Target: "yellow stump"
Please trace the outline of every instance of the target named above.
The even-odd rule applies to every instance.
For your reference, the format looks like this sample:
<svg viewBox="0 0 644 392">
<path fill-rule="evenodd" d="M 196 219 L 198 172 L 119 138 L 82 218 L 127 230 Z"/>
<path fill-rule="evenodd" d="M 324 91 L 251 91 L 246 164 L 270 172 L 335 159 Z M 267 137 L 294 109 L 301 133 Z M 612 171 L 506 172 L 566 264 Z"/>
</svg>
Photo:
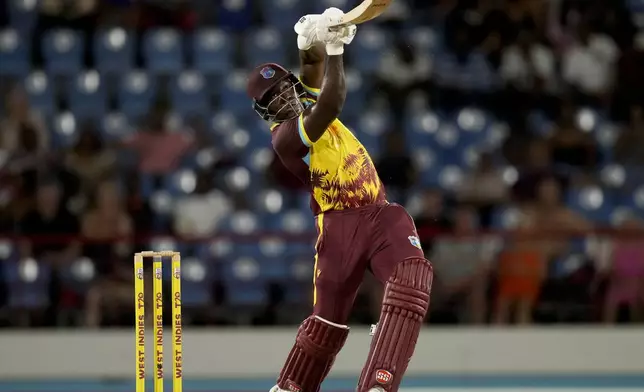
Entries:
<svg viewBox="0 0 644 392">
<path fill-rule="evenodd" d="M 155 366 L 154 375 L 154 392 L 163 392 L 164 370 L 163 368 L 164 364 L 163 353 L 164 355 L 163 336 L 163 267 L 162 256 L 156 254 L 153 258 L 153 269 L 154 273 L 153 277 L 154 305 L 153 313 L 154 315 L 154 325 L 153 329 L 154 337 L 154 362 Z"/>
<path fill-rule="evenodd" d="M 172 278 L 171 282 L 172 298 L 172 331 L 173 353 L 173 392 L 182 392 L 183 366 L 183 344 L 181 302 L 181 262 L 179 252 L 172 254 Z"/>
<path fill-rule="evenodd" d="M 134 260 L 135 302 L 135 341 L 136 385 L 136 392 L 145 392 L 145 380 L 146 376 L 145 367 L 145 303 L 144 280 L 143 257 L 137 253 Z"/>
</svg>

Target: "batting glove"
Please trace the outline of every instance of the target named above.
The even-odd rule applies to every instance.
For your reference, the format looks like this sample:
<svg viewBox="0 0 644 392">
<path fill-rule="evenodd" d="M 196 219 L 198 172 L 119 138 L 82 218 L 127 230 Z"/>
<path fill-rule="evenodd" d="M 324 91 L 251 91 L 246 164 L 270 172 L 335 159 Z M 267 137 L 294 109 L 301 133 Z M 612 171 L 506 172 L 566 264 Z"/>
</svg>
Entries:
<svg viewBox="0 0 644 392">
<path fill-rule="evenodd" d="M 328 55 L 340 55 L 344 53 L 344 45 L 351 43 L 356 33 L 357 29 L 356 25 L 350 25 L 337 28 L 332 27 L 340 23 L 341 23 L 344 12 L 337 8 L 332 7 L 325 10 L 316 23 L 315 30 L 316 34 L 320 41 L 326 45 L 326 51 Z"/>
</svg>

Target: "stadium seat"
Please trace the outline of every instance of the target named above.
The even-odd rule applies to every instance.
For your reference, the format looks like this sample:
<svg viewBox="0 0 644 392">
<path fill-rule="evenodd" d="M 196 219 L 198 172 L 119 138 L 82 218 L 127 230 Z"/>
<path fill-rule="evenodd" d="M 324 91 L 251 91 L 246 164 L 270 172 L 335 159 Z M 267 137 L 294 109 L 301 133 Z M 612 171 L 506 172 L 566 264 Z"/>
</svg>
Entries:
<svg viewBox="0 0 644 392">
<path fill-rule="evenodd" d="M 283 32 L 291 33 L 294 25 L 302 15 L 305 15 L 306 2 L 297 0 L 268 0 L 260 2 L 261 11 L 265 24 L 276 28 Z"/>
<path fill-rule="evenodd" d="M 95 57 L 96 67 L 102 74 L 115 74 L 128 71 L 133 67 L 134 61 L 134 36 L 129 32 L 121 28 L 113 28 L 97 32 L 94 38 L 94 44 L 93 48 Z"/>
<path fill-rule="evenodd" d="M 201 73 L 194 71 L 184 71 L 173 78 L 170 88 L 172 107 L 176 112 L 184 116 L 197 115 L 201 115 L 205 116 L 210 106 L 208 94 L 204 77 Z"/>
<path fill-rule="evenodd" d="M 572 189 L 567 195 L 566 200 L 568 207 L 590 220 L 598 224 L 609 224 L 611 219 L 612 212 L 614 211 L 614 205 L 608 193 L 604 192 L 600 187 L 594 186 L 590 186 L 579 189 Z"/>
<path fill-rule="evenodd" d="M 45 62 L 45 67 L 48 72 L 53 75 L 64 76 L 72 76 L 79 72 L 83 65 L 84 37 L 78 32 L 67 29 L 56 29 L 45 33 L 43 40 L 43 55 Z"/>
<path fill-rule="evenodd" d="M 268 299 L 267 292 L 266 281 L 261 274 L 260 270 L 260 266 L 257 260 L 247 257 L 242 257 L 231 261 L 223 263 L 223 276 L 226 288 L 226 295 L 229 305 L 235 307 L 254 307 L 264 305 Z"/>
<path fill-rule="evenodd" d="M 370 74 L 375 72 L 379 69 L 383 55 L 390 44 L 387 34 L 382 30 L 376 27 L 361 27 L 352 44 L 347 47 L 347 53 L 351 61 L 352 66 L 363 72 Z"/>
<path fill-rule="evenodd" d="M 212 268 L 212 264 L 204 261 L 198 258 L 190 257 L 182 259 L 182 290 L 181 295 L 182 305 L 188 308 L 196 308 L 208 305 L 212 302 L 213 296 L 212 289 L 215 277 Z M 171 268 L 164 268 L 164 271 L 167 270 L 171 272 Z"/>
<path fill-rule="evenodd" d="M 245 37 L 244 54 L 247 64 L 254 67 L 262 63 L 271 62 L 271 63 L 286 64 L 287 56 L 286 50 L 287 46 L 283 44 L 281 35 L 278 30 L 271 28 L 263 28 L 250 33 Z"/>
<path fill-rule="evenodd" d="M 61 284 L 63 288 L 74 292 L 80 294 L 86 293 L 87 291 L 95 280 L 97 272 L 94 262 L 88 258 L 81 258 L 71 263 L 69 263 L 63 266 L 60 271 L 60 276 Z"/>
<path fill-rule="evenodd" d="M 222 75 L 232 68 L 233 46 L 231 42 L 232 38 L 227 36 L 225 32 L 213 29 L 203 29 L 195 32 L 192 42 L 193 47 L 194 67 L 205 74 L 213 74 Z"/>
<path fill-rule="evenodd" d="M 241 115 L 246 116 L 255 114 L 252 108 L 252 101 L 247 97 L 246 90 L 247 72 L 242 70 L 236 70 L 231 73 L 221 85 L 219 95 L 220 107 L 221 109 L 230 111 L 236 115 Z"/>
<path fill-rule="evenodd" d="M 183 69 L 184 63 L 184 56 L 182 43 L 180 34 L 176 30 L 170 29 L 155 29 L 146 32 L 143 38 L 143 50 L 144 60 L 148 70 L 156 74 L 174 74 L 179 72 Z"/>
<path fill-rule="evenodd" d="M 369 96 L 369 91 L 367 81 L 357 69 L 345 69 L 347 92 L 347 97 L 345 103 L 343 112 L 350 113 L 360 113 L 365 111 Z"/>
<path fill-rule="evenodd" d="M 27 37 L 31 35 L 36 23 L 38 14 L 37 13 L 38 2 L 34 0 L 9 0 L 5 3 L 8 9 L 9 22 L 10 26 L 19 30 L 21 35 Z"/>
<path fill-rule="evenodd" d="M 125 75 L 121 80 L 118 96 L 118 105 L 121 112 L 131 119 L 140 117 L 148 113 L 156 97 L 157 87 L 156 80 L 143 71 L 132 71 Z"/>
<path fill-rule="evenodd" d="M 15 29 L 6 29 L 0 31 L 0 76 L 10 76 L 17 77 L 24 76 L 30 68 L 30 42 Z"/>
<path fill-rule="evenodd" d="M 0 274 L 3 278 L 8 292 L 8 303 L 9 307 L 15 309 L 36 310 L 43 309 L 48 306 L 50 301 L 49 292 L 49 287 L 51 279 L 51 269 L 45 264 L 32 259 L 19 261 L 6 261 L 1 264 L 2 272 Z"/>
<path fill-rule="evenodd" d="M 36 71 L 27 76 L 24 82 L 25 90 L 29 98 L 29 102 L 33 107 L 44 115 L 48 116 L 53 114 L 56 110 L 55 94 L 52 83 L 46 74 L 40 71 Z"/>
<path fill-rule="evenodd" d="M 107 101 L 106 86 L 100 75 L 97 71 L 92 70 L 81 73 L 73 79 L 69 90 L 68 101 L 70 111 L 79 119 L 97 119 L 103 116 L 107 110 Z"/>
<path fill-rule="evenodd" d="M 436 113 L 429 111 L 422 111 L 407 117 L 404 122 L 404 132 L 406 145 L 408 151 L 413 151 L 414 148 L 423 147 L 430 147 L 431 145 L 430 141 L 433 139 L 433 135 L 437 132 L 441 124 L 441 118 Z"/>
<path fill-rule="evenodd" d="M 102 134 L 103 139 L 109 142 L 118 141 L 133 133 L 134 129 L 129 122 L 127 118 L 123 113 L 118 112 L 114 112 L 108 114 L 101 119 L 101 125 L 99 128 Z"/>
<path fill-rule="evenodd" d="M 416 27 L 409 29 L 404 32 L 404 36 L 407 42 L 410 42 L 414 50 L 421 55 L 430 55 L 441 48 L 442 44 L 441 40 L 440 33 L 430 27 L 423 26 L 421 27 Z"/>
<path fill-rule="evenodd" d="M 71 147 L 77 139 L 78 133 L 78 123 L 76 118 L 72 112 L 60 112 L 53 119 L 52 125 L 51 127 L 52 131 L 51 133 L 52 141 L 55 147 L 65 149 Z"/>
</svg>

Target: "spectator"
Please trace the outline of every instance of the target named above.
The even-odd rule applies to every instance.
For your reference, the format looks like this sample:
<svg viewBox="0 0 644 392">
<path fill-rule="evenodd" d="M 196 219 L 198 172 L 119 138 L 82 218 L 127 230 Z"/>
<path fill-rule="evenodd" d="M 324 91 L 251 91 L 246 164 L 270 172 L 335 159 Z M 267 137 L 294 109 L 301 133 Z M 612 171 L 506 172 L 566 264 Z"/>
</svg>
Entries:
<svg viewBox="0 0 644 392">
<path fill-rule="evenodd" d="M 379 89 L 385 93 L 390 104 L 398 121 L 403 119 L 408 96 L 415 90 L 423 90 L 427 88 L 431 71 L 431 61 L 428 57 L 420 55 L 417 51 L 406 42 L 398 40 L 392 48 L 383 55 L 377 74 Z M 391 70 L 398 70 L 392 73 Z"/>
<path fill-rule="evenodd" d="M 508 196 L 508 186 L 505 181 L 501 172 L 494 166 L 491 154 L 487 153 L 483 153 L 479 158 L 479 162 L 474 171 L 468 174 L 457 191 L 457 197 L 460 202 L 469 203 L 477 208 L 483 227 L 489 227 L 493 208 L 507 200 Z"/>
<path fill-rule="evenodd" d="M 632 233 L 644 229 L 642 222 L 634 218 L 629 218 L 620 225 L 617 236 L 614 241 L 610 254 L 611 264 L 609 268 L 609 285 L 604 307 L 604 321 L 610 323 L 617 321 L 620 308 L 625 305 L 630 312 L 630 316 L 633 321 L 644 321 L 644 274 L 644 245 L 637 235 Z"/>
<path fill-rule="evenodd" d="M 39 182 L 37 191 L 36 206 L 34 210 L 26 214 L 18 224 L 19 233 L 24 236 L 20 245 L 20 254 L 22 258 L 34 258 L 58 266 L 75 260 L 80 253 L 80 247 L 77 238 L 79 231 L 79 220 L 65 206 L 66 201 L 61 198 L 62 189 L 60 184 L 53 178 L 44 178 Z"/>
<path fill-rule="evenodd" d="M 522 30 L 515 44 L 508 47 L 504 50 L 501 62 L 500 73 L 506 84 L 509 91 L 507 99 L 507 103 L 519 109 L 510 113 L 519 116 L 526 116 L 529 110 L 540 109 L 545 109 L 547 113 L 552 113 L 553 107 L 553 95 L 556 91 L 557 82 L 556 78 L 555 59 L 552 51 L 546 46 L 539 43 L 531 30 Z M 514 119 L 515 123 L 520 119 Z"/>
<path fill-rule="evenodd" d="M 91 124 L 87 123 L 80 133 L 78 140 L 73 148 L 68 152 L 65 160 L 68 168 L 72 172 L 81 180 L 82 185 L 85 190 L 93 189 L 99 182 L 115 168 L 116 160 L 116 156 L 112 151 L 105 148 L 103 141 L 100 135 Z"/>
<path fill-rule="evenodd" d="M 585 133 L 578 128 L 575 121 L 575 110 L 572 102 L 567 102 L 562 106 L 560 115 L 548 141 L 554 164 L 570 166 L 581 169 L 591 169 L 598 163 L 597 148 L 596 143 L 588 133 Z"/>
<path fill-rule="evenodd" d="M 5 151 L 11 154 L 17 150 L 21 149 L 21 140 L 23 129 L 29 129 L 34 132 L 33 139 L 33 150 L 42 153 L 48 150 L 49 146 L 49 134 L 45 126 L 44 120 L 39 113 L 31 108 L 26 94 L 20 87 L 14 87 L 7 96 L 5 103 L 5 116 L 0 121 L 0 149 Z"/>
<path fill-rule="evenodd" d="M 487 315 L 487 287 L 493 254 L 486 245 L 490 242 L 476 233 L 478 229 L 476 211 L 468 207 L 460 207 L 455 211 L 454 230 L 452 235 L 442 235 L 437 238 L 431 257 L 434 266 L 436 277 L 433 283 L 432 292 L 432 304 L 438 308 L 446 307 L 466 310 L 466 314 L 460 315 L 459 319 L 466 319 L 469 323 L 481 324 L 485 322 Z"/>
<path fill-rule="evenodd" d="M 642 154 L 642 146 L 644 146 L 644 112 L 641 106 L 632 106 L 629 124 L 626 128 L 620 135 L 614 147 L 614 155 L 617 161 L 625 165 L 644 166 L 644 154 Z"/>
<path fill-rule="evenodd" d="M 87 326 L 96 327 L 102 323 L 103 316 L 101 311 L 104 307 L 111 311 L 115 311 L 125 303 L 129 303 L 132 299 L 131 288 L 131 264 L 128 264 L 130 251 L 129 242 L 133 234 L 133 221 L 125 209 L 119 186 L 114 181 L 104 181 L 99 184 L 95 190 L 92 205 L 82 218 L 82 234 L 86 244 L 84 252 L 95 264 L 101 278 L 97 284 L 91 288 L 87 295 L 86 304 L 85 322 Z"/>
<path fill-rule="evenodd" d="M 566 51 L 563 56 L 562 63 L 563 79 L 572 87 L 577 99 L 585 105 L 603 106 L 607 103 L 613 86 L 614 75 L 613 70 L 619 55 L 619 49 L 610 37 L 600 33 L 594 33 L 589 30 L 589 26 L 585 23 L 580 23 L 575 41 Z"/>
<path fill-rule="evenodd" d="M 124 141 L 124 146 L 134 150 L 138 153 L 139 159 L 139 172 L 143 174 L 157 176 L 168 174 L 177 168 L 185 154 L 189 151 L 193 144 L 193 136 L 185 132 L 172 132 L 168 129 L 167 122 L 169 111 L 169 107 L 164 103 L 159 103 L 152 111 L 144 128 Z"/>
<path fill-rule="evenodd" d="M 439 104 L 444 110 L 451 112 L 462 106 L 486 103 L 488 97 L 498 86 L 498 79 L 482 51 L 473 46 L 471 37 L 465 27 L 459 27 L 444 52 L 436 54 L 433 78 L 436 85 Z"/>
<path fill-rule="evenodd" d="M 389 133 L 384 147 L 385 149 L 383 156 L 377 164 L 377 170 L 382 181 L 387 187 L 388 192 L 390 191 L 395 195 L 405 195 L 415 181 L 417 175 L 417 171 L 411 158 L 405 149 L 404 141 L 397 133 Z M 405 201 L 403 196 L 400 200 Z"/>
<path fill-rule="evenodd" d="M 547 256 L 543 248 L 543 240 L 535 238 L 536 228 L 536 219 L 533 211 L 523 210 L 520 215 L 516 228 L 511 231 L 514 235 L 506 244 L 499 256 L 499 263 L 497 273 L 497 290 L 493 316 L 494 324 L 506 324 L 515 318 L 518 324 L 532 324 L 533 311 L 539 296 L 547 265 Z M 512 317 L 512 310 L 515 310 L 516 317 Z"/>
<path fill-rule="evenodd" d="M 537 187 L 545 178 L 556 178 L 564 190 L 567 188 L 567 177 L 553 169 L 551 155 L 548 145 L 545 141 L 539 140 L 535 140 L 528 145 L 527 161 L 519 166 L 519 177 L 512 190 L 514 200 L 521 202 L 532 201 L 536 199 L 537 191 Z"/>
<path fill-rule="evenodd" d="M 194 193 L 184 196 L 177 200 L 174 210 L 174 230 L 177 235 L 185 237 L 204 237 L 214 234 L 219 223 L 227 214 L 232 208 L 230 201 L 222 192 L 214 188 L 213 179 L 211 173 L 204 171 L 197 173 L 196 187 Z"/>
</svg>

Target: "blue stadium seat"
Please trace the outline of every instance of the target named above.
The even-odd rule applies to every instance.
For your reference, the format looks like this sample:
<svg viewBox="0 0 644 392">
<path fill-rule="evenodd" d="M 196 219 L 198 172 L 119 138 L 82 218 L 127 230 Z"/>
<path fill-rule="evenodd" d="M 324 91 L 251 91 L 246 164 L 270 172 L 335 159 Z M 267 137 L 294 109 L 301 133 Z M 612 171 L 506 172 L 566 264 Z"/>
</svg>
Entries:
<svg viewBox="0 0 644 392">
<path fill-rule="evenodd" d="M 118 96 L 118 104 L 120 111 L 130 118 L 136 118 L 147 114 L 153 103 L 156 97 L 157 87 L 156 80 L 144 72 L 140 71 L 132 71 L 125 75 L 121 80 Z"/>
<path fill-rule="evenodd" d="M 72 76 L 81 70 L 82 66 L 85 37 L 78 32 L 67 29 L 56 29 L 45 33 L 43 40 L 43 46 L 42 50 L 46 69 L 51 75 Z"/>
<path fill-rule="evenodd" d="M 226 288 L 227 299 L 228 304 L 232 306 L 250 307 L 263 305 L 267 300 L 266 280 L 262 277 L 259 262 L 253 258 L 241 257 L 229 262 L 223 263 L 223 276 Z"/>
<path fill-rule="evenodd" d="M 60 275 L 61 285 L 66 289 L 81 294 L 87 292 L 94 282 L 96 277 L 96 268 L 94 262 L 90 259 L 86 258 L 82 258 L 71 263 L 69 263 L 63 266 L 60 271 Z"/>
<path fill-rule="evenodd" d="M 252 68 L 262 63 L 270 62 L 285 65 L 287 58 L 287 46 L 283 44 L 281 35 L 278 30 L 270 28 L 262 28 L 248 34 L 245 38 L 244 53 L 246 61 Z"/>
<path fill-rule="evenodd" d="M 212 263 L 204 261 L 198 258 L 191 257 L 182 259 L 182 294 L 181 292 L 182 305 L 188 308 L 195 308 L 208 305 L 212 302 L 213 296 L 212 288 L 215 277 Z M 163 270 L 170 270 L 170 268 L 166 268 Z"/>
<path fill-rule="evenodd" d="M 36 71 L 27 76 L 24 82 L 25 91 L 29 97 L 29 101 L 32 107 L 39 111 L 44 115 L 51 115 L 57 110 L 56 106 L 54 90 L 51 82 L 47 75 L 44 72 Z"/>
<path fill-rule="evenodd" d="M 354 69 L 349 69 L 345 70 L 347 90 L 347 96 L 344 108 L 345 113 L 359 113 L 365 111 L 369 96 L 369 90 L 367 82 L 360 72 Z"/>
<path fill-rule="evenodd" d="M 439 32 L 427 26 L 420 27 L 416 27 L 406 30 L 404 34 L 406 41 L 411 43 L 414 50 L 423 55 L 430 55 L 441 48 L 442 44 L 442 38 Z"/>
<path fill-rule="evenodd" d="M 615 207 L 608 193 L 604 192 L 601 188 L 595 186 L 583 187 L 585 188 L 570 190 L 566 198 L 568 207 L 590 220 L 596 223 L 603 224 L 609 224 L 611 220 L 611 216 Z"/>
<path fill-rule="evenodd" d="M 182 43 L 180 34 L 176 30 L 170 29 L 155 29 L 146 32 L 143 38 L 143 51 L 145 63 L 148 69 L 152 72 L 158 74 L 172 74 L 180 72 L 184 66 L 184 56 Z"/>
<path fill-rule="evenodd" d="M 6 3 L 8 10 L 9 22 L 10 26 L 19 30 L 20 30 L 21 35 L 29 36 L 33 30 L 37 20 L 37 12 L 38 2 L 33 0 L 8 0 Z"/>
<path fill-rule="evenodd" d="M 73 146 L 78 136 L 78 127 L 77 120 L 73 113 L 69 112 L 60 112 L 53 119 L 51 127 L 52 132 L 51 133 L 52 141 L 55 147 L 65 149 Z"/>
<path fill-rule="evenodd" d="M 49 289 L 51 278 L 51 270 L 46 264 L 33 260 L 28 260 L 24 261 L 6 261 L 0 264 L 2 271 L 0 274 L 3 278 L 8 292 L 8 304 L 10 308 L 33 310 L 43 309 L 49 305 L 50 300 Z"/>
<path fill-rule="evenodd" d="M 0 76 L 12 76 L 17 77 L 24 76 L 28 71 L 30 67 L 30 42 L 15 29 L 5 29 L 0 32 Z"/>
<path fill-rule="evenodd" d="M 520 222 L 521 215 L 519 210 L 513 206 L 507 206 L 498 208 L 493 212 L 491 226 L 496 229 L 512 229 L 517 228 Z"/>
<path fill-rule="evenodd" d="M 203 29 L 195 32 L 192 42 L 195 68 L 205 74 L 225 74 L 229 69 L 233 68 L 232 63 L 233 49 L 232 38 L 227 36 L 225 32 L 219 30 L 209 29 Z"/>
<path fill-rule="evenodd" d="M 97 71 L 88 71 L 80 74 L 72 81 L 68 95 L 69 110 L 79 119 L 97 119 L 105 114 L 107 107 L 107 101 L 106 86 L 100 75 Z"/>
<path fill-rule="evenodd" d="M 363 72 L 372 73 L 379 69 L 383 55 L 390 44 L 387 33 L 381 29 L 372 26 L 370 27 L 361 27 L 360 33 L 356 35 L 353 43 L 346 48 L 352 65 Z"/>
<path fill-rule="evenodd" d="M 260 2 L 261 11 L 266 25 L 275 27 L 276 28 L 283 32 L 291 32 L 295 24 L 301 16 L 306 14 L 305 9 L 306 1 L 290 0 L 268 0 Z"/>
<path fill-rule="evenodd" d="M 247 235 L 255 233 L 260 229 L 258 217 L 253 213 L 246 210 L 238 211 L 233 213 L 222 222 L 221 230 L 225 232 L 243 235 Z"/>
<path fill-rule="evenodd" d="M 220 107 L 224 110 L 228 110 L 232 112 L 236 115 L 241 115 L 245 116 L 254 114 L 251 101 L 246 94 L 246 90 L 247 72 L 242 70 L 236 70 L 231 73 L 221 85 L 221 89 L 219 95 Z"/>
<path fill-rule="evenodd" d="M 115 74 L 130 70 L 134 62 L 134 37 L 131 33 L 121 28 L 113 28 L 97 32 L 94 38 L 94 45 L 93 47 L 96 64 L 96 68 L 102 73 L 107 74 Z"/>
<path fill-rule="evenodd" d="M 183 116 L 196 115 L 206 115 L 210 107 L 208 93 L 206 87 L 205 79 L 201 73 L 194 71 L 184 71 L 173 78 L 170 89 L 172 106 L 175 111 Z"/>
<path fill-rule="evenodd" d="M 392 119 L 391 114 L 386 111 L 380 110 L 371 110 L 362 114 L 357 123 L 356 126 L 351 126 L 349 127 L 354 134 L 365 147 L 374 160 L 378 160 L 383 147 L 384 135 L 391 129 L 392 123 Z"/>
<path fill-rule="evenodd" d="M 101 131 L 103 139 L 109 142 L 112 142 L 121 140 L 127 136 L 132 134 L 135 130 L 129 122 L 127 117 L 123 113 L 117 112 L 110 113 L 103 117 L 99 129 Z"/>
<path fill-rule="evenodd" d="M 440 117 L 436 113 L 429 111 L 422 111 L 424 112 L 419 112 L 406 118 L 404 124 L 404 131 L 406 146 L 409 152 L 418 147 L 430 147 L 435 134 L 438 130 L 442 122 Z"/>
</svg>

